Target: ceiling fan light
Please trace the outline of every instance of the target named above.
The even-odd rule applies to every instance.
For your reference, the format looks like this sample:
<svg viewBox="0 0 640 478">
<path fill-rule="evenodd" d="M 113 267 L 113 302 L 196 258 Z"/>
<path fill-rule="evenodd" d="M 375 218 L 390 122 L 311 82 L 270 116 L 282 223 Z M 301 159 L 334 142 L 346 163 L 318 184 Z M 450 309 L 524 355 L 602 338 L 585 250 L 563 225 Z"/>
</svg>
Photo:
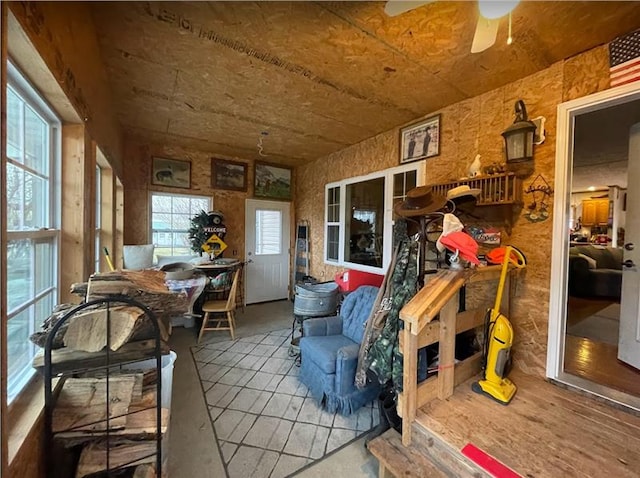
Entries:
<svg viewBox="0 0 640 478">
<path fill-rule="evenodd" d="M 479 0 L 478 5 L 480 13 L 484 18 L 493 19 L 501 18 L 511 12 L 519 2 L 519 0 Z"/>
</svg>

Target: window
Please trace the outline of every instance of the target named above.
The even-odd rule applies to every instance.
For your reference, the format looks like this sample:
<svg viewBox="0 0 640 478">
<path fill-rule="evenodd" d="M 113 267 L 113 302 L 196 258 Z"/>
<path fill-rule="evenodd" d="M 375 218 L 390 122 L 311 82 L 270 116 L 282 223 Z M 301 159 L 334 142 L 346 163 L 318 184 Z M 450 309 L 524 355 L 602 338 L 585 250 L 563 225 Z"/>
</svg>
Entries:
<svg viewBox="0 0 640 478">
<path fill-rule="evenodd" d="M 256 255 L 280 254 L 282 251 L 281 236 L 282 238 L 282 215 L 281 211 L 277 210 L 257 209 L 255 221 L 256 225 L 256 238 L 255 251 Z"/>
<path fill-rule="evenodd" d="M 395 203 L 404 199 L 407 192 L 418 185 L 418 177 L 423 177 L 423 164 L 415 163 L 360 177 L 352 178 L 327 185 L 325 197 L 325 262 L 337 265 L 344 265 L 354 269 L 380 273 L 386 269 L 391 259 L 392 247 L 392 210 Z"/>
<path fill-rule="evenodd" d="M 188 230 L 191 224 L 191 219 L 201 211 L 208 211 L 212 209 L 211 199 L 207 197 L 158 193 L 152 193 L 151 221 L 152 225 L 152 241 L 155 246 L 155 254 L 160 255 L 193 255 L 188 235 Z"/>
<path fill-rule="evenodd" d="M 95 208 L 96 206 L 95 215 L 95 243 L 94 272 L 100 272 L 101 248 L 101 237 L 102 215 L 102 189 L 101 185 L 102 177 L 102 172 L 100 166 L 96 165 L 95 184 L 96 184 L 95 191 Z"/>
<path fill-rule="evenodd" d="M 339 241 L 340 219 L 340 187 L 332 187 L 327 189 L 326 220 L 327 227 L 326 232 L 326 260 L 330 262 L 337 262 L 339 259 Z"/>
<path fill-rule="evenodd" d="M 58 181 L 60 164 L 60 123 L 53 113 L 12 64 L 8 62 L 7 103 L 6 187 L 7 195 L 7 254 L 6 261 L 7 283 L 7 349 L 8 371 L 7 393 L 9 402 L 20 392 L 34 373 L 31 362 L 36 350 L 29 337 L 50 314 L 58 300 L 58 288 L 59 280 L 58 267 L 60 207 L 60 190 Z"/>
</svg>

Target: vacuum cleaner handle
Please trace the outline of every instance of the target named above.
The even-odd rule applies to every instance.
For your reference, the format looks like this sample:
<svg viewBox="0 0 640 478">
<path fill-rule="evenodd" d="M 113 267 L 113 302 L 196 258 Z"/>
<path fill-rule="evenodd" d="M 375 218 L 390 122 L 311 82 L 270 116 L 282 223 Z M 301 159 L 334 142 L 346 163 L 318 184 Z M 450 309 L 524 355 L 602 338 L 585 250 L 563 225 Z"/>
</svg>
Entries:
<svg viewBox="0 0 640 478">
<path fill-rule="evenodd" d="M 507 246 L 516 257 L 517 258 L 515 261 L 509 253 L 510 262 L 517 268 L 522 268 L 526 267 L 526 258 L 522 252 L 520 250 L 513 246 Z"/>
</svg>

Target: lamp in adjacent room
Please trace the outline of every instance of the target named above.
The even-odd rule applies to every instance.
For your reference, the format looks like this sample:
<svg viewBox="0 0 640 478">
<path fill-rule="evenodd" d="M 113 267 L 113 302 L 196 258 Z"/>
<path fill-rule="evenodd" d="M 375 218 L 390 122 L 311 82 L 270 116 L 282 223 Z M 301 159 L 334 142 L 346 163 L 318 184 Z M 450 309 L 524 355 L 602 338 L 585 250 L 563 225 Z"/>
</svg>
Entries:
<svg viewBox="0 0 640 478">
<path fill-rule="evenodd" d="M 533 150 L 534 134 L 536 129 L 536 125 L 528 119 L 526 108 L 523 100 L 518 100 L 515 104 L 515 122 L 502 132 L 505 142 L 506 159 L 507 163 L 511 163 L 527 161 L 533 159 Z"/>
</svg>

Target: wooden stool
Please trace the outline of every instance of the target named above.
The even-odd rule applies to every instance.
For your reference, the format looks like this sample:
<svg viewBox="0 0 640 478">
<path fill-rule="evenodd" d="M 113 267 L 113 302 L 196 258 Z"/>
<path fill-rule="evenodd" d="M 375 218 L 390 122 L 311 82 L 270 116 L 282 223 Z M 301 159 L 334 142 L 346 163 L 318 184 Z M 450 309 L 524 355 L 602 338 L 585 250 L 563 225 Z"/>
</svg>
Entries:
<svg viewBox="0 0 640 478">
<path fill-rule="evenodd" d="M 231 287 L 228 296 L 226 300 L 214 300 L 206 301 L 201 308 L 204 313 L 202 325 L 198 339 L 199 343 L 205 330 L 229 330 L 232 339 L 235 339 L 235 319 L 234 312 L 236 308 L 236 293 L 238 286 L 240 272 L 240 268 L 237 268 L 234 273 Z M 208 327 L 209 321 L 214 322 L 216 326 Z M 222 314 L 222 317 L 211 317 L 212 314 Z"/>
</svg>

